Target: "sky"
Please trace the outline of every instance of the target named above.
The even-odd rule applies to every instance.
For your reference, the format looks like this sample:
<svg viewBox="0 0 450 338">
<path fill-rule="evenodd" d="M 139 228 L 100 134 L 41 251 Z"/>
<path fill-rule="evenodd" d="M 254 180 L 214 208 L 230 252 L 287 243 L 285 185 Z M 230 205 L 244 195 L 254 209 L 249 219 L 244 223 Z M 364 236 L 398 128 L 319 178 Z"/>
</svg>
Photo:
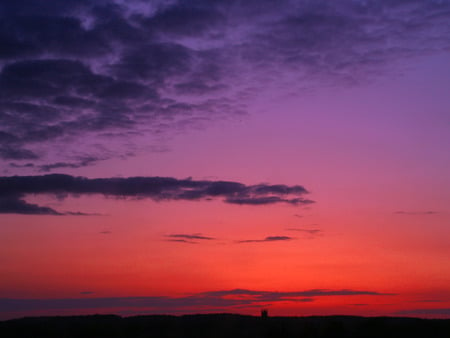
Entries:
<svg viewBox="0 0 450 338">
<path fill-rule="evenodd" d="M 0 2 L 0 320 L 29 316 L 110 313 L 122 315 L 207 313 L 226 312 L 258 315 L 263 307 L 278 316 L 345 315 L 450 318 L 450 9 L 448 0 L 245 0 L 17 0 Z"/>
</svg>

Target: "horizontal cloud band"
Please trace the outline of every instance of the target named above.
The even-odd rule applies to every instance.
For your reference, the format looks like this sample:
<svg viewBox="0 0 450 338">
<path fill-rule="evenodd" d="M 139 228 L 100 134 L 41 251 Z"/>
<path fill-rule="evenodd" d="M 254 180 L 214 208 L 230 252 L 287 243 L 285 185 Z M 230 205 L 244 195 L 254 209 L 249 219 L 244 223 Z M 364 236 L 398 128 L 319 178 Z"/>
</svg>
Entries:
<svg viewBox="0 0 450 338">
<path fill-rule="evenodd" d="M 22 176 L 0 177 L 0 213 L 35 214 L 47 214 L 60 215 L 62 214 L 50 208 L 27 203 L 23 198 L 29 194 L 54 194 L 59 196 L 100 194 L 113 197 L 149 198 L 157 201 L 172 200 L 188 200 L 195 201 L 199 200 L 222 199 L 225 203 L 245 205 L 264 205 L 280 203 L 285 203 L 293 205 L 310 204 L 314 201 L 301 197 L 309 192 L 304 187 L 299 185 L 289 186 L 280 184 L 276 185 L 265 184 L 247 185 L 238 182 L 224 181 L 213 181 L 185 179 L 179 179 L 167 177 L 140 177 L 118 178 L 100 178 L 92 179 L 60 174 L 37 176 Z"/>
<path fill-rule="evenodd" d="M 234 306 L 251 305 L 285 301 L 304 302 L 310 302 L 315 300 L 311 297 L 338 296 L 348 296 L 363 295 L 380 296 L 393 295 L 391 294 L 385 294 L 372 291 L 345 290 L 330 290 L 316 289 L 303 291 L 289 292 L 259 291 L 255 290 L 235 289 L 233 290 L 214 291 L 196 294 L 190 296 L 174 298 L 165 296 L 151 297 L 125 297 L 103 298 L 47 299 L 0 299 L 0 312 L 19 311 L 34 311 L 56 309 L 84 309 L 107 308 L 156 308 L 168 312 L 175 311 L 185 308 L 195 307 L 195 309 L 213 307 L 226 308 Z"/>
</svg>

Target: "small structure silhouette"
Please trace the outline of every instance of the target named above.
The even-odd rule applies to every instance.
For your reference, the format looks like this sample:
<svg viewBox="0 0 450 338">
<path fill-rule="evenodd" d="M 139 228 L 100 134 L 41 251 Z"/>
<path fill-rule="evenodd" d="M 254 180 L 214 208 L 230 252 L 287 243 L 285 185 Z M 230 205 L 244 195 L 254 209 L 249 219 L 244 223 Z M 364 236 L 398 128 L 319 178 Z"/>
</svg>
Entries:
<svg viewBox="0 0 450 338">
<path fill-rule="evenodd" d="M 265 319 L 266 318 L 268 317 L 268 310 L 266 309 L 262 309 L 261 312 L 261 318 Z"/>
</svg>

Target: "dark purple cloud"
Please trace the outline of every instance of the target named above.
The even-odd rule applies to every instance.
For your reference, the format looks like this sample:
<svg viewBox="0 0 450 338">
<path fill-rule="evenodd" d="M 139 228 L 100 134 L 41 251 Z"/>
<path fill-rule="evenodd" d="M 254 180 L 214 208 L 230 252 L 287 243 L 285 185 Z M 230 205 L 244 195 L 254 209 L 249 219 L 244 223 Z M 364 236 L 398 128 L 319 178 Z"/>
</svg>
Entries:
<svg viewBox="0 0 450 338">
<path fill-rule="evenodd" d="M 10 163 L 9 162 L 9 166 L 12 168 L 33 168 L 36 166 L 32 163 L 28 163 L 22 164 L 12 163 L 14 162 Z"/>
<path fill-rule="evenodd" d="M 198 244 L 198 242 L 188 240 L 184 239 L 167 239 L 168 242 L 182 243 L 191 244 Z"/>
<path fill-rule="evenodd" d="M 269 236 L 263 239 L 259 239 L 241 240 L 236 242 L 241 243 L 257 243 L 272 242 L 289 241 L 294 239 L 294 238 L 286 236 Z"/>
<path fill-rule="evenodd" d="M 44 207 L 29 203 L 22 199 L 15 196 L 0 196 L 0 214 L 4 213 L 9 214 L 39 215 L 63 215 L 63 213 L 58 212 L 48 207 Z"/>
<path fill-rule="evenodd" d="M 105 159 L 118 156 L 129 156 L 142 147 L 143 139 L 146 145 L 162 133 L 166 135 L 210 121 L 243 114 L 250 93 L 262 93 L 269 83 L 292 81 L 290 88 L 339 83 L 354 83 L 380 73 L 389 62 L 429 52 L 444 50 L 450 48 L 450 5 L 448 1 L 391 0 L 293 1 L 184 0 L 166 1 L 73 0 L 57 1 L 14 0 L 0 2 L 0 159 L 7 161 L 25 161 L 36 165 L 21 170 L 52 170 L 90 165 L 95 162 L 78 160 L 80 152 L 92 157 Z M 251 199 L 235 199 L 233 203 L 266 204 L 274 202 L 268 198 Z"/>
<path fill-rule="evenodd" d="M 398 311 L 396 314 L 403 315 L 435 315 L 450 316 L 450 308 L 429 308 L 425 309 L 415 309 Z"/>
<path fill-rule="evenodd" d="M 147 198 L 158 201 L 179 200 L 187 200 L 191 201 L 206 200 L 216 198 L 230 204 L 261 205 L 253 202 L 262 199 L 271 200 L 263 204 L 285 203 L 292 204 L 309 204 L 314 202 L 301 197 L 309 192 L 303 187 L 298 185 L 292 186 L 260 184 L 256 185 L 247 185 L 238 182 L 222 181 L 198 181 L 190 179 L 179 179 L 167 177 L 140 177 L 118 178 L 102 178 L 92 179 L 59 174 L 52 174 L 40 176 L 22 176 L 0 177 L 0 213 L 36 214 L 59 215 L 63 214 L 52 209 L 27 203 L 23 197 L 27 195 L 37 195 L 48 194 L 55 195 L 61 198 L 68 195 L 74 195 L 78 196 L 96 194 L 114 197 Z M 64 213 L 72 215 L 83 213 Z M 188 235 L 182 235 L 185 240 Z M 275 237 L 269 239 L 277 241 Z"/>
<path fill-rule="evenodd" d="M 92 156 L 87 156 L 85 157 L 80 157 L 76 159 L 78 161 L 74 162 L 59 162 L 42 165 L 38 166 L 39 171 L 42 172 L 49 172 L 55 169 L 71 168 L 73 168 L 71 169 L 84 167 L 92 165 L 103 159 Z"/>
<path fill-rule="evenodd" d="M 211 241 L 216 239 L 212 237 L 203 236 L 202 234 L 171 234 L 165 236 L 167 241 L 172 242 L 182 243 L 193 244 L 197 244 L 201 242 L 202 241 Z"/>
<path fill-rule="evenodd" d="M 6 144 L 1 148 L 0 149 L 0 158 L 2 158 L 8 160 L 34 160 L 39 158 L 38 155 L 31 151 L 26 149 L 21 149 L 16 148 L 16 145 L 10 145 Z"/>
<path fill-rule="evenodd" d="M 0 299 L 0 312 L 14 312 L 27 311 L 81 309 L 141 308 L 156 309 L 160 312 L 168 313 L 175 312 L 185 309 L 198 310 L 212 308 L 219 308 L 226 310 L 238 306 L 250 306 L 289 301 L 294 302 L 310 302 L 314 301 L 316 297 L 339 296 L 367 295 L 374 296 L 385 296 L 386 294 L 370 291 L 348 290 L 321 290 L 321 289 L 291 292 L 260 291 L 240 289 L 229 290 L 206 292 L 183 297 L 167 297 L 163 296 L 155 297 L 130 297 L 94 298 L 50 299 Z M 90 292 L 82 294 L 90 295 Z"/>
<path fill-rule="evenodd" d="M 181 239 L 198 240 L 214 240 L 215 238 L 204 236 L 200 234 L 169 234 L 171 235 L 167 235 L 166 237 L 174 239 Z"/>
<path fill-rule="evenodd" d="M 332 296 L 340 296 L 363 295 L 395 295 L 391 294 L 380 293 L 372 291 L 365 291 L 345 289 L 338 290 L 318 289 L 313 289 L 304 291 L 286 292 L 260 291 L 251 290 L 243 289 L 233 289 L 235 290 L 214 291 L 208 292 L 203 294 L 210 296 L 224 297 L 233 296 L 246 296 L 257 297 L 254 299 L 263 299 L 282 300 L 287 298 L 298 297 L 309 297 Z"/>
<path fill-rule="evenodd" d="M 19 195 L 4 195 L 0 194 L 0 214 L 11 214 L 34 215 L 49 215 L 64 216 L 62 215 L 71 216 L 98 216 L 101 214 L 94 213 L 74 212 L 70 211 L 62 212 L 57 211 L 49 207 L 41 206 L 26 201 Z"/>
<path fill-rule="evenodd" d="M 439 213 L 440 212 L 434 211 L 396 211 L 395 214 L 404 215 L 435 215 Z"/>
</svg>

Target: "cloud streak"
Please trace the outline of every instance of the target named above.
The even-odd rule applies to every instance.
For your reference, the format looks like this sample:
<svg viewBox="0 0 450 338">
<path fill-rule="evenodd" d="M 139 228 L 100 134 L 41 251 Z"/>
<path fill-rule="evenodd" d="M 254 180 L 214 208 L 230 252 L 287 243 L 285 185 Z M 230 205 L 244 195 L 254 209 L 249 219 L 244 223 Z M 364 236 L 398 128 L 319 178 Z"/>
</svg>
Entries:
<svg viewBox="0 0 450 338">
<path fill-rule="evenodd" d="M 211 241 L 216 239 L 212 237 L 203 236 L 202 234 L 169 234 L 171 235 L 167 235 L 164 237 L 168 238 L 167 241 L 176 242 L 182 243 L 197 244 L 201 241 Z"/>
<path fill-rule="evenodd" d="M 439 213 L 436 211 L 396 211 L 395 214 L 404 215 L 435 215 Z"/>
<path fill-rule="evenodd" d="M 93 310 L 97 309 L 138 308 L 145 308 L 149 310 L 158 310 L 159 312 L 172 313 L 188 309 L 193 310 L 206 310 L 209 308 L 220 308 L 226 310 L 238 306 L 251 306 L 281 302 L 313 302 L 316 297 L 343 296 L 356 296 L 360 295 L 373 296 L 384 296 L 391 295 L 372 291 L 365 291 L 345 289 L 341 290 L 332 290 L 318 289 L 290 292 L 259 291 L 255 290 L 237 289 L 232 290 L 225 290 L 206 292 L 183 297 L 168 297 L 164 296 L 152 297 L 131 297 L 95 298 L 51 299 L 0 299 L 0 312 L 40 311 L 45 310 L 74 310 L 89 309 Z M 83 293 L 88 295 L 91 293 Z"/>
<path fill-rule="evenodd" d="M 389 294 L 372 291 L 366 291 L 346 289 L 335 290 L 323 289 L 314 289 L 302 291 L 286 292 L 266 291 L 262 291 L 243 289 L 232 289 L 234 290 L 213 291 L 204 293 L 205 295 L 217 297 L 248 296 L 260 301 L 263 300 L 284 300 L 289 298 L 304 297 L 338 296 L 367 295 L 395 295 L 393 294 Z"/>
<path fill-rule="evenodd" d="M 263 239 L 259 239 L 241 240 L 236 242 L 239 243 L 257 243 L 272 242 L 276 242 L 289 241 L 294 239 L 294 238 L 286 236 L 268 236 Z"/>
<path fill-rule="evenodd" d="M 314 236 L 320 235 L 322 232 L 322 230 L 318 229 L 312 229 L 294 228 L 288 228 L 285 230 L 292 231 L 301 232 Z"/>
<path fill-rule="evenodd" d="M 0 199 L 0 213 L 12 214 L 35 215 L 63 215 L 63 213 L 58 212 L 53 209 L 48 207 L 44 207 L 29 203 L 22 199 L 14 196 L 10 196 L 4 197 L 3 195 Z"/>
<path fill-rule="evenodd" d="M 398 311 L 396 314 L 403 315 L 435 315 L 450 316 L 450 308 L 428 308 L 424 309 L 414 309 Z"/>
<path fill-rule="evenodd" d="M 34 214 L 63 215 L 50 208 L 37 206 L 24 201 L 24 195 L 55 195 L 62 197 L 69 195 L 79 196 L 97 194 L 111 197 L 124 198 L 151 199 L 155 201 L 164 201 L 177 200 L 194 201 L 218 199 L 230 204 L 247 205 L 266 205 L 283 203 L 297 206 L 310 204 L 314 201 L 302 197 L 309 193 L 303 186 L 297 185 L 292 186 L 263 184 L 253 185 L 246 185 L 242 183 L 229 181 L 213 181 L 185 179 L 179 179 L 167 177 L 140 177 L 118 178 L 100 178 L 92 179 L 59 174 L 52 174 L 39 176 L 20 176 L 0 177 L 0 213 Z"/>
<path fill-rule="evenodd" d="M 319 229 L 315 229 L 299 228 L 288 228 L 285 230 L 289 231 L 293 231 L 303 235 L 302 238 L 307 239 L 316 239 L 316 238 L 324 236 L 324 234 L 323 230 Z"/>
</svg>

